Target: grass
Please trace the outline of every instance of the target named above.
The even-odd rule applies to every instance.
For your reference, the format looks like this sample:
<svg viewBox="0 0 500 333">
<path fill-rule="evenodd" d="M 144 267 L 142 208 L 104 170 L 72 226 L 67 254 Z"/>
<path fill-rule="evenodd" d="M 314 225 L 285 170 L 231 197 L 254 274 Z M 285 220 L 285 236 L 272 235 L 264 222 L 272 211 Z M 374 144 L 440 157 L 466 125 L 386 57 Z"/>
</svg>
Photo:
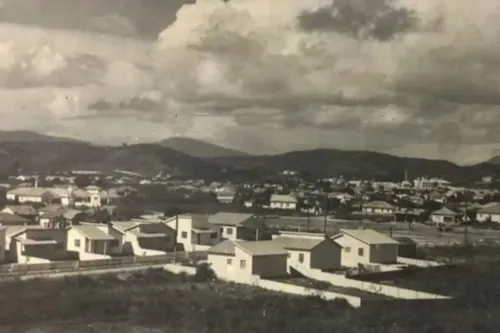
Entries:
<svg viewBox="0 0 500 333">
<path fill-rule="evenodd" d="M 365 291 L 353 288 L 335 286 L 327 282 L 313 280 L 305 277 L 289 277 L 291 278 L 276 279 L 276 281 L 293 285 L 302 286 L 312 290 L 317 289 L 315 290 L 327 291 L 349 295 L 349 296 L 360 297 L 363 299 L 392 299 L 386 296 Z"/>
<path fill-rule="evenodd" d="M 499 269 L 486 265 L 479 274 L 475 266 L 461 272 L 463 279 L 453 274 L 434 276 L 435 281 L 440 280 L 442 284 L 450 284 L 462 291 L 466 291 L 475 296 L 458 303 L 455 308 L 432 309 L 424 306 L 418 309 L 402 307 L 388 309 L 383 306 L 368 310 L 355 310 L 342 301 L 327 302 L 314 297 L 303 297 L 276 293 L 248 286 L 212 281 L 209 270 L 194 277 L 173 274 L 160 270 L 123 274 L 118 276 L 106 275 L 98 277 L 77 277 L 60 280 L 34 280 L 22 282 L 16 281 L 0 284 L 0 329 L 2 333 L 25 332 L 36 327 L 40 333 L 72 332 L 79 333 L 99 332 L 144 333 L 154 332 L 207 333 L 237 332 L 241 333 L 298 332 L 386 333 L 392 332 L 497 332 L 500 328 L 500 318 L 491 314 L 500 312 Z"/>
</svg>

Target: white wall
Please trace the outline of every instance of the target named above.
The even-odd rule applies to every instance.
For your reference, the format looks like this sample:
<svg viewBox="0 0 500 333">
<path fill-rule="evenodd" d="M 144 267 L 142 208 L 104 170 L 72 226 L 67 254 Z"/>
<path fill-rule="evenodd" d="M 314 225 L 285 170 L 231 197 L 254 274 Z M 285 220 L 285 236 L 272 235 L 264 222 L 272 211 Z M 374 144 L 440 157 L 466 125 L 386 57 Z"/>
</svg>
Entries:
<svg viewBox="0 0 500 333">
<path fill-rule="evenodd" d="M 363 243 L 358 240 L 345 234 L 334 240 L 342 246 L 341 257 L 341 262 L 342 266 L 347 267 L 357 267 L 359 263 L 364 264 L 370 263 L 370 245 Z M 358 254 L 359 249 L 362 249 L 363 255 Z"/>
<path fill-rule="evenodd" d="M 493 223 L 494 222 L 500 223 L 500 214 L 486 214 L 478 213 L 476 219 L 480 222 L 484 222 L 490 219 Z"/>
<path fill-rule="evenodd" d="M 295 210 L 297 205 L 296 203 L 292 203 L 276 202 L 271 201 L 270 203 L 270 207 L 273 209 L 280 209 L 291 210 Z"/>
</svg>

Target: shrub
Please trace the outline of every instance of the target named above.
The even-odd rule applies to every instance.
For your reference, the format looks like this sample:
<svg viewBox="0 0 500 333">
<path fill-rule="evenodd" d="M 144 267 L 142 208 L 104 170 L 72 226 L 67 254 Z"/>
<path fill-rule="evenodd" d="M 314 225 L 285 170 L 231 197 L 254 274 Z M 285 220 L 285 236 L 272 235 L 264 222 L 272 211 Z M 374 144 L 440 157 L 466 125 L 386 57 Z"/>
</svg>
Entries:
<svg viewBox="0 0 500 333">
<path fill-rule="evenodd" d="M 193 280 L 197 282 L 209 282 L 213 281 L 217 279 L 216 275 L 209 265 L 210 264 L 204 263 L 197 266 L 195 275 L 193 276 Z"/>
</svg>

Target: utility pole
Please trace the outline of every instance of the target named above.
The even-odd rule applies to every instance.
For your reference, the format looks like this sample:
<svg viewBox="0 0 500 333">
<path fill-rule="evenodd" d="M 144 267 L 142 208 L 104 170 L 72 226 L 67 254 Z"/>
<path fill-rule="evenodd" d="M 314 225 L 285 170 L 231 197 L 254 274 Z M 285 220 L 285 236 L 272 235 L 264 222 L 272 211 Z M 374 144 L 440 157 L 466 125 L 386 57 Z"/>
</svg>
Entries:
<svg viewBox="0 0 500 333">
<path fill-rule="evenodd" d="M 179 216 L 180 215 L 176 214 L 175 221 L 175 233 L 174 248 L 173 259 L 173 263 L 176 263 L 177 248 L 178 230 L 179 222 L 178 218 Z M 179 212 L 175 212 L 177 213 Z"/>
<path fill-rule="evenodd" d="M 466 248 L 468 245 L 468 225 L 469 224 L 465 223 L 464 234 L 464 244 Z"/>
<path fill-rule="evenodd" d="M 327 223 L 328 205 L 328 197 L 326 194 L 325 198 L 324 209 L 324 224 L 323 229 L 325 238 L 327 238 Z"/>
</svg>

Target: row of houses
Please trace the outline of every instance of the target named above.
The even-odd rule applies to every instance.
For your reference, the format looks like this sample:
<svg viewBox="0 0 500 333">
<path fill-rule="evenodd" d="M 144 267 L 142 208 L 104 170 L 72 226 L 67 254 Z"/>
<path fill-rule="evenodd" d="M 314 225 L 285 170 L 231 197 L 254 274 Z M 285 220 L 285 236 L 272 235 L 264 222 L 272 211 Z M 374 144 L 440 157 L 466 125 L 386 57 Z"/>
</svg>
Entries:
<svg viewBox="0 0 500 333">
<path fill-rule="evenodd" d="M 324 235 L 304 233 L 281 232 L 270 240 L 253 241 L 233 240 L 225 240 L 208 249 L 208 261 L 215 273 L 220 277 L 231 280 L 237 280 L 247 278 L 254 275 L 264 278 L 272 278 L 286 276 L 301 268 L 314 269 L 325 271 L 336 271 L 363 266 L 376 265 L 396 265 L 398 261 L 399 242 L 374 230 L 361 229 L 357 230 L 343 230 L 337 235 L 330 237 Z"/>
</svg>

